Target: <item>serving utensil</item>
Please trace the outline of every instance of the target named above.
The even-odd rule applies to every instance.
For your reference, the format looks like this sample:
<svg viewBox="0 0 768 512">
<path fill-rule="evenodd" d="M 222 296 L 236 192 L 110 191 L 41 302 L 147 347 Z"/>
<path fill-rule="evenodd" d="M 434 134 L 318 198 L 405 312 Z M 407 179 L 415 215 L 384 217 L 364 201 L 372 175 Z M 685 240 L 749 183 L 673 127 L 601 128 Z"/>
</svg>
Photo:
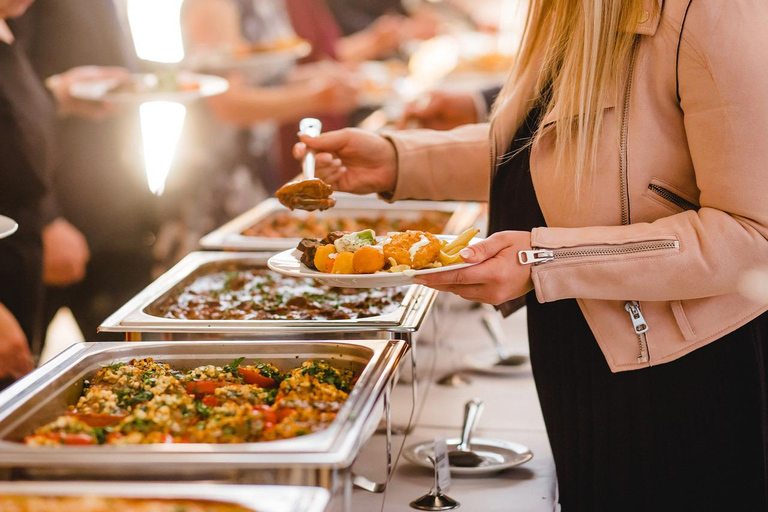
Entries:
<svg viewBox="0 0 768 512">
<path fill-rule="evenodd" d="M 330 197 L 333 189 L 320 179 L 315 178 L 316 159 L 314 150 L 308 149 L 302 163 L 303 172 L 305 179 L 289 183 L 280 188 L 275 195 L 282 204 L 292 210 L 296 208 L 308 211 L 325 210 L 334 206 L 337 201 Z M 311 137 L 316 137 L 320 135 L 322 128 L 322 123 L 316 118 L 303 118 L 300 123 L 299 134 Z"/>
<path fill-rule="evenodd" d="M 482 464 L 486 459 L 471 450 L 471 437 L 484 407 L 483 401 L 478 398 L 474 398 L 465 404 L 465 411 L 461 437 L 461 441 L 456 447 L 456 449 L 448 452 L 449 462 L 451 466 L 460 467 L 476 467 Z"/>
<path fill-rule="evenodd" d="M 493 366 L 519 366 L 525 364 L 528 360 L 527 356 L 521 355 L 510 355 L 503 343 L 504 333 L 498 313 L 494 312 L 485 313 L 481 321 L 489 334 L 499 358 L 499 359 Z"/>
</svg>

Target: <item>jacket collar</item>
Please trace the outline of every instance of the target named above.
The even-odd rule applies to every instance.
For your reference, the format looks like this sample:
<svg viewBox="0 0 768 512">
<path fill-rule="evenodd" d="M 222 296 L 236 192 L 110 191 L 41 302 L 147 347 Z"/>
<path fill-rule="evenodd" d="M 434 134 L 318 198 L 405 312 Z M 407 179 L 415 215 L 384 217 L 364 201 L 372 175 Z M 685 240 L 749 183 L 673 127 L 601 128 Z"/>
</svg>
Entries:
<svg viewBox="0 0 768 512">
<path fill-rule="evenodd" d="M 664 0 L 643 0 L 643 7 L 640 22 L 636 28 L 635 33 L 640 35 L 653 36 L 656 32 L 659 25 L 664 4 Z"/>
</svg>

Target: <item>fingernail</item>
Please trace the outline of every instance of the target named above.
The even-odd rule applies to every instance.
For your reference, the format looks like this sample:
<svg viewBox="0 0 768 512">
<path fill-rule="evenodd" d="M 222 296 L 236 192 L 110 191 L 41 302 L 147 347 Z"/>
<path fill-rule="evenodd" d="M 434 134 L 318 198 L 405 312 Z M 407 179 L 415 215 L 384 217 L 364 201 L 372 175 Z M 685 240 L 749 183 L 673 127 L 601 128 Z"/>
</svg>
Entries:
<svg viewBox="0 0 768 512">
<path fill-rule="evenodd" d="M 337 158 L 332 160 L 332 165 L 337 167 L 340 166 L 341 166 L 342 161 L 339 159 Z"/>
<path fill-rule="evenodd" d="M 471 258 L 475 256 L 475 250 L 468 247 L 463 249 L 459 252 L 459 255 L 463 258 Z"/>
</svg>

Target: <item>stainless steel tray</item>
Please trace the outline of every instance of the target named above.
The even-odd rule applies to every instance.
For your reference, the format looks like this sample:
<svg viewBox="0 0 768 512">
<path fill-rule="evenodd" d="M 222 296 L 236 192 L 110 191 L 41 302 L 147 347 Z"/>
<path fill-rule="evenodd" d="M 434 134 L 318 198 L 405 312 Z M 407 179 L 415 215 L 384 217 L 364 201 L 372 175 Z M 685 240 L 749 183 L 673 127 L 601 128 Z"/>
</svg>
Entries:
<svg viewBox="0 0 768 512">
<path fill-rule="evenodd" d="M 337 194 L 337 203 L 335 207 L 324 212 L 314 212 L 315 217 L 341 218 L 381 216 L 392 218 L 405 218 L 416 217 L 426 211 L 448 212 L 452 214 L 443 232 L 445 234 L 458 234 L 472 226 L 482 212 L 482 206 L 478 203 L 415 201 L 401 201 L 391 204 L 371 196 L 354 196 L 347 194 Z M 246 229 L 267 218 L 276 212 L 285 212 L 289 211 L 274 198 L 270 198 L 205 236 L 200 241 L 200 247 L 209 250 L 240 250 L 277 251 L 295 247 L 301 238 L 277 238 L 246 236 L 242 234 Z M 296 210 L 291 214 L 303 218 L 308 213 Z"/>
<path fill-rule="evenodd" d="M 410 286 L 402 305 L 389 314 L 354 320 L 189 320 L 171 319 L 150 315 L 146 311 L 152 306 L 165 298 L 203 267 L 220 263 L 240 262 L 259 267 L 265 267 L 270 254 L 260 253 L 196 252 L 189 255 L 132 299 L 103 322 L 98 330 L 106 332 L 145 333 L 197 333 L 209 339 L 216 338 L 215 334 L 225 335 L 218 338 L 234 336 L 253 338 L 267 336 L 292 336 L 295 340 L 296 334 L 314 335 L 318 333 L 403 332 L 408 333 L 417 331 L 427 315 L 436 295 L 435 291 L 419 286 Z"/>
<path fill-rule="evenodd" d="M 21 471 L 21 478 L 170 479 L 211 479 L 270 484 L 318 485 L 331 489 L 338 488 L 340 473 L 350 468 L 362 445 L 372 434 L 380 420 L 378 404 L 387 395 L 397 368 L 409 346 L 403 341 L 389 340 L 338 341 L 334 342 L 288 341 L 192 342 L 149 342 L 145 343 L 105 342 L 76 344 L 0 394 L 0 468 L 8 468 L 14 477 Z M 334 422 L 324 431 L 297 438 L 260 443 L 224 444 L 175 444 L 123 446 L 30 447 L 20 442 L 24 436 L 63 413 L 81 394 L 84 379 L 104 365 L 144 357 L 151 357 L 179 368 L 191 368 L 204 364 L 225 365 L 238 356 L 270 362 L 282 369 L 293 367 L 309 359 L 323 359 L 339 367 L 353 369 L 360 377 Z"/>
<path fill-rule="evenodd" d="M 330 498 L 328 491 L 321 488 L 290 486 L 227 485 L 204 483 L 145 483 L 139 484 L 128 482 L 48 482 L 0 482 L 0 496 L 42 496 L 49 497 L 94 496 L 115 497 L 133 499 L 164 499 L 207 500 L 240 506 L 247 510 L 255 512 L 325 512 Z"/>
</svg>

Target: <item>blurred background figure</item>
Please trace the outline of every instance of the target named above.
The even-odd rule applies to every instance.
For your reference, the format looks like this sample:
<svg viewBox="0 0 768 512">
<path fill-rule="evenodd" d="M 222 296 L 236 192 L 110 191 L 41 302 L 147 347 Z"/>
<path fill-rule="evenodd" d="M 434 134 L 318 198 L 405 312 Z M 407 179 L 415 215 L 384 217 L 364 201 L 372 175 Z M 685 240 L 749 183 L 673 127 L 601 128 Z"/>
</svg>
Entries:
<svg viewBox="0 0 768 512">
<path fill-rule="evenodd" d="M 150 282 L 152 263 L 151 245 L 156 229 L 154 198 L 147 187 L 141 160 L 136 157 L 138 122 L 135 109 L 123 108 L 117 113 L 112 105 L 109 111 L 95 110 L 80 117 L 59 117 L 55 124 L 54 164 L 51 175 L 51 188 L 44 204 L 45 226 L 43 230 L 45 301 L 43 325 L 47 326 L 57 311 L 65 306 L 70 309 L 86 339 L 94 339 L 99 323 Z M 102 77 L 104 68 L 112 71 L 116 76 L 125 76 L 135 57 L 128 38 L 122 29 L 113 0 L 92 0 L 86 3 L 56 0 L 38 0 L 18 22 L 19 38 L 39 79 L 56 86 L 57 94 L 67 95 L 72 82 L 87 79 L 84 75 L 90 72 Z M 81 75 L 68 79 L 60 73 L 82 65 Z M 92 106 L 93 102 L 81 101 L 85 108 Z"/>
<path fill-rule="evenodd" d="M 42 206 L 55 153 L 55 116 L 83 115 L 99 117 L 108 115 L 109 110 L 105 104 L 80 102 L 66 94 L 70 81 L 117 76 L 126 70 L 76 68 L 65 71 L 49 85 L 51 96 L 36 75 L 21 44 L 16 38 L 16 19 L 24 13 L 31 3 L 27 0 L 0 0 L 0 118 L 0 213 L 16 220 L 20 228 L 14 235 L 0 241 L 0 389 L 32 369 L 34 352 L 39 350 L 41 339 L 43 252 L 42 232 L 44 224 Z"/>
<path fill-rule="evenodd" d="M 486 122 L 496 99 L 501 89 L 501 85 L 475 92 L 466 92 L 432 91 L 426 100 L 420 100 L 407 104 L 403 115 L 398 124 L 399 130 L 412 127 L 439 130 L 449 130 L 462 125 Z"/>
</svg>

